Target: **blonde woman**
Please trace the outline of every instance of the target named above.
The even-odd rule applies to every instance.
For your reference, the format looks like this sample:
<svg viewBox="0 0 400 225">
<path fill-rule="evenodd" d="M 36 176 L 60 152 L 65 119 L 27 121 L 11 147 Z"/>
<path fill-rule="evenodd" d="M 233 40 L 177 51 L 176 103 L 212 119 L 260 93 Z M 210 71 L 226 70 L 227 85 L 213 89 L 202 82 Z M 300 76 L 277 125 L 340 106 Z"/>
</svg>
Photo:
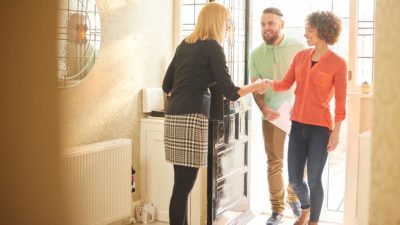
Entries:
<svg viewBox="0 0 400 225">
<path fill-rule="evenodd" d="M 262 93 L 268 85 L 259 80 L 254 83 L 240 87 L 234 85 L 229 74 L 223 49 L 221 44 L 224 40 L 226 34 L 230 29 L 230 11 L 222 5 L 217 3 L 209 3 L 204 6 L 199 15 L 194 31 L 186 38 L 179 45 L 165 75 L 162 88 L 168 97 L 168 103 L 165 121 L 165 156 L 167 161 L 173 164 L 174 170 L 174 186 L 170 202 L 169 215 L 171 225 L 187 225 L 187 206 L 188 196 L 194 185 L 199 168 L 207 166 L 208 136 L 208 119 L 210 111 L 210 94 L 209 87 L 216 85 L 227 99 L 234 101 L 240 97 L 255 91 Z"/>
</svg>

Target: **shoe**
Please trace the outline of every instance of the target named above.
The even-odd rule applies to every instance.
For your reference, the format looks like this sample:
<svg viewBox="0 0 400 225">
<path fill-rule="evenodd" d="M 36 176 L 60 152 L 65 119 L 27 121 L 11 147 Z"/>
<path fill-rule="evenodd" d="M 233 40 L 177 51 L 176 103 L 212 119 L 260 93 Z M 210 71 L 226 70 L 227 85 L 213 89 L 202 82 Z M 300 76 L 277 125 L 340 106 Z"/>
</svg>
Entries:
<svg viewBox="0 0 400 225">
<path fill-rule="evenodd" d="M 318 225 L 318 222 L 313 222 L 309 221 L 308 224 L 309 225 Z"/>
<path fill-rule="evenodd" d="M 267 220 L 266 225 L 277 225 L 282 222 L 283 222 L 283 215 L 275 212 L 273 212 L 270 218 Z"/>
<path fill-rule="evenodd" d="M 308 223 L 310 216 L 310 208 L 306 208 L 308 209 L 303 209 L 301 210 L 301 214 L 295 222 L 294 225 L 306 225 Z"/>
<path fill-rule="evenodd" d="M 287 200 L 287 202 L 290 206 L 294 215 L 297 217 L 299 217 L 301 214 L 301 206 L 300 202 L 296 201 L 297 202 L 291 202 Z"/>
</svg>

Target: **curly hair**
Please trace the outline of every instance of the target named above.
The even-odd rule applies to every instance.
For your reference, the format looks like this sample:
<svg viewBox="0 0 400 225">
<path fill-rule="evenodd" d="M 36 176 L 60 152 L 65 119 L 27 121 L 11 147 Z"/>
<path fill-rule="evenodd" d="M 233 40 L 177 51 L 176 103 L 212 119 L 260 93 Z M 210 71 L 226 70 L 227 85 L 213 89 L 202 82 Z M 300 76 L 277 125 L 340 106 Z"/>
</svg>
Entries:
<svg viewBox="0 0 400 225">
<path fill-rule="evenodd" d="M 320 39 L 325 41 L 327 44 L 332 45 L 336 43 L 338 39 L 342 29 L 341 21 L 339 17 L 336 16 L 336 15 L 329 11 L 317 11 L 312 13 L 307 16 L 306 21 L 312 28 L 316 28 L 318 32 L 318 35 Z"/>
</svg>

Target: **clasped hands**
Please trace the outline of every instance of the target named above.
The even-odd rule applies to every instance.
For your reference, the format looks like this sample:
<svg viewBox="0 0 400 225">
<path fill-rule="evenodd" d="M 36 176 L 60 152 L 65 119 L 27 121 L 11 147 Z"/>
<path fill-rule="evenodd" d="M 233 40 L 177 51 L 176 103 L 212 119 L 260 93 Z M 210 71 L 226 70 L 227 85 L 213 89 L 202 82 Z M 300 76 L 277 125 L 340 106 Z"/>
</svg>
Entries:
<svg viewBox="0 0 400 225">
<path fill-rule="evenodd" d="M 273 86 L 273 81 L 268 79 L 262 79 L 260 78 L 255 81 L 252 83 L 256 85 L 256 89 L 255 91 L 256 93 L 261 95 L 265 93 L 265 92 L 268 88 L 272 88 Z"/>
</svg>

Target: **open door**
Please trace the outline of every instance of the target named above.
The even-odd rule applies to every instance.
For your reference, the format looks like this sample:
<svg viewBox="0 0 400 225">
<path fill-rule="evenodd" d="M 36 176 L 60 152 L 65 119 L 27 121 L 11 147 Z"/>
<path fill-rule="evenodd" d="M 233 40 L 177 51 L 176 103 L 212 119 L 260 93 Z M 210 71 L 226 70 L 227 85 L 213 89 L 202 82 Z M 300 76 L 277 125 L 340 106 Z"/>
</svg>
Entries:
<svg viewBox="0 0 400 225">
<path fill-rule="evenodd" d="M 252 216 L 250 212 L 249 177 L 249 121 L 251 96 L 244 97 L 235 103 L 227 100 L 217 91 L 211 88 L 212 100 L 209 128 L 209 164 L 207 170 L 207 181 L 204 183 L 203 170 L 200 171 L 200 178 L 195 183 L 199 182 L 202 190 L 207 189 L 207 206 L 204 206 L 204 199 L 191 200 L 190 207 L 195 208 L 206 208 L 206 224 L 217 224 L 223 225 L 234 224 L 246 224 Z M 250 1 L 240 0 L 231 1 L 227 0 L 219 0 L 218 2 L 225 5 L 230 9 L 232 16 L 232 29 L 223 45 L 230 74 L 234 83 L 239 87 L 248 83 L 247 65 L 248 51 L 248 13 Z M 201 0 L 186 0 L 180 2 L 176 9 L 181 15 L 178 25 L 179 29 L 175 31 L 177 43 L 192 32 L 196 23 L 198 14 L 206 3 L 213 1 Z M 204 224 L 202 217 L 191 215 L 193 224 Z"/>
<path fill-rule="evenodd" d="M 249 121 L 251 96 L 244 97 L 236 102 L 231 102 L 223 98 L 218 92 L 212 91 L 212 117 L 209 125 L 209 155 L 208 176 L 207 183 L 208 197 L 207 216 L 208 220 L 207 224 L 216 224 L 220 225 L 231 224 L 246 224 L 252 216 L 250 212 L 249 177 L 249 150 Z M 232 28 L 227 40 L 224 44 L 224 48 L 230 73 L 235 84 L 239 86 L 247 84 L 248 80 L 247 68 L 248 44 L 247 38 L 248 28 L 248 7 L 249 1 L 241 0 L 231 1 L 225 0 L 216 1 L 225 5 L 230 9 L 232 16 Z"/>
</svg>

